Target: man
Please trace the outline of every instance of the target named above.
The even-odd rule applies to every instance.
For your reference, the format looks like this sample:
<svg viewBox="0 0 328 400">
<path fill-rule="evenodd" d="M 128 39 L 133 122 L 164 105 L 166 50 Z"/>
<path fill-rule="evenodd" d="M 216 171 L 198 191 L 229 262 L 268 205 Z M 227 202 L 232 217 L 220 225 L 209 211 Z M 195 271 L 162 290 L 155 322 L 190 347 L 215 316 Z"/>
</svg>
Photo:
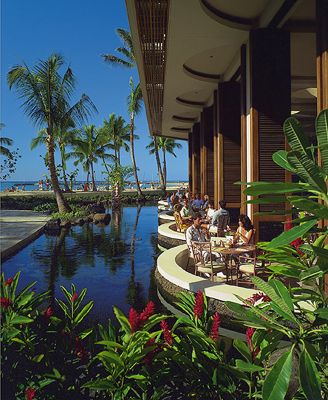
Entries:
<svg viewBox="0 0 328 400">
<path fill-rule="evenodd" d="M 182 195 L 181 191 L 179 190 L 181 189 L 178 189 L 175 195 L 176 196 L 178 196 L 180 198 Z"/>
<path fill-rule="evenodd" d="M 202 209 L 202 207 L 204 203 L 202 199 L 200 198 L 200 194 L 198 194 L 197 193 L 196 198 L 193 202 L 194 209 L 197 211 L 201 209 Z"/>
<path fill-rule="evenodd" d="M 183 207 L 180 213 L 183 220 L 192 220 L 192 217 L 194 213 L 187 199 L 184 199 L 183 202 Z"/>
<path fill-rule="evenodd" d="M 212 221 L 212 225 L 218 227 L 218 236 L 220 237 L 224 237 L 225 235 L 224 231 L 227 227 L 230 221 L 230 215 L 228 211 L 226 209 L 226 201 L 224 200 L 220 200 L 219 203 L 219 209 L 213 214 Z"/>
<path fill-rule="evenodd" d="M 209 242 L 210 238 L 209 233 L 207 229 L 202 227 L 201 223 L 202 217 L 201 213 L 197 212 L 192 216 L 193 221 L 193 225 L 192 225 L 187 229 L 186 234 L 186 239 L 187 245 L 188 245 L 191 252 L 192 252 L 191 243 L 191 241 L 205 242 Z"/>
</svg>

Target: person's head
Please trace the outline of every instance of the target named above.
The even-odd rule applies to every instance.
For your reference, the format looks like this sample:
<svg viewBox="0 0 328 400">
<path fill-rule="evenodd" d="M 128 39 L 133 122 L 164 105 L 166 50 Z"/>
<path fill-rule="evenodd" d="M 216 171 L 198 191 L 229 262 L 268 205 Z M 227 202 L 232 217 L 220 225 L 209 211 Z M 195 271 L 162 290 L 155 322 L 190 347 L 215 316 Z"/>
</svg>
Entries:
<svg viewBox="0 0 328 400">
<path fill-rule="evenodd" d="M 183 199 L 181 200 L 183 200 L 187 199 L 186 198 L 185 194 L 184 196 L 183 194 L 181 198 Z"/>
<path fill-rule="evenodd" d="M 182 208 L 182 206 L 179 202 L 178 204 L 175 204 L 173 208 L 174 210 L 175 211 L 180 212 Z"/>
<path fill-rule="evenodd" d="M 211 208 L 209 209 L 213 208 L 213 202 L 212 201 L 208 201 L 208 208 Z"/>
<path fill-rule="evenodd" d="M 200 194 L 198 192 L 196 195 L 196 199 L 199 200 L 200 200 Z"/>
<path fill-rule="evenodd" d="M 188 209 L 189 205 L 188 199 L 184 199 L 183 201 L 183 205 L 186 209 L 187 207 Z"/>
<path fill-rule="evenodd" d="M 204 200 L 207 201 L 209 201 L 209 197 L 206 193 L 204 196 Z"/>
<path fill-rule="evenodd" d="M 252 225 L 251 221 L 247 215 L 242 214 L 238 216 L 239 221 L 239 225 L 248 231 L 252 229 L 253 229 L 253 225 Z"/>
<path fill-rule="evenodd" d="M 180 189 L 178 189 L 177 192 L 178 193 L 180 194 Z"/>
<path fill-rule="evenodd" d="M 174 204 L 176 204 L 180 202 L 180 200 L 178 196 L 174 196 L 173 201 Z"/>
<path fill-rule="evenodd" d="M 197 213 L 194 213 L 192 217 L 193 221 L 195 227 L 198 228 L 201 226 L 201 222 L 202 216 L 200 212 L 195 212 Z"/>
<path fill-rule="evenodd" d="M 226 207 L 226 201 L 224 200 L 220 200 L 219 203 L 219 205 L 221 209 L 225 209 Z"/>
</svg>

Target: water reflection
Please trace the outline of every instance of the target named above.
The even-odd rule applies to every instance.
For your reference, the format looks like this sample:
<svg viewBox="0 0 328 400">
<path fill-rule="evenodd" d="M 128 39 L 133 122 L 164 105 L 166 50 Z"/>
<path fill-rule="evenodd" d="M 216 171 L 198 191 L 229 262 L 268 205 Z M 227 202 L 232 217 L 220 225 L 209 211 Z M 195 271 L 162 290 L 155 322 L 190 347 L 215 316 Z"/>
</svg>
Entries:
<svg viewBox="0 0 328 400">
<path fill-rule="evenodd" d="M 138 205 L 138 207 L 123 207 L 121 212 L 117 211 L 113 213 L 109 226 L 104 226 L 89 224 L 74 227 L 69 230 L 62 230 L 58 237 L 43 235 L 27 247 L 3 263 L 2 267 L 6 277 L 13 276 L 20 269 L 22 270 L 20 282 L 21 287 L 34 280 L 38 281 L 35 287 L 39 291 L 50 289 L 52 307 L 56 306 L 54 297 L 64 300 L 59 284 L 70 290 L 71 281 L 75 286 L 79 294 L 84 287 L 88 287 L 84 302 L 94 300 L 94 306 L 89 323 L 97 322 L 107 325 L 107 317 L 113 318 L 112 305 L 119 307 L 126 315 L 132 306 L 139 312 L 144 308 L 147 302 L 151 300 L 157 303 L 155 286 L 150 277 L 156 265 L 156 261 L 159 254 L 157 247 L 157 207 L 144 206 Z"/>
</svg>

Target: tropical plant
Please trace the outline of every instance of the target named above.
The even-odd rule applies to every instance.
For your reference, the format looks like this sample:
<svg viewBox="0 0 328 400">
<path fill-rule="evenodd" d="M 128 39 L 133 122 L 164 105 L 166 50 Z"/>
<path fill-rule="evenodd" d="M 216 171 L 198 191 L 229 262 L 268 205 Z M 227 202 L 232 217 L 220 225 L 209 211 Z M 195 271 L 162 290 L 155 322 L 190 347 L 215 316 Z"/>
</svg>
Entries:
<svg viewBox="0 0 328 400">
<path fill-rule="evenodd" d="M 127 105 L 128 111 L 130 115 L 130 148 L 132 163 L 136 185 L 138 196 L 144 197 L 142 192 L 140 186 L 137 173 L 137 168 L 135 160 L 134 147 L 134 127 L 135 129 L 134 122 L 135 116 L 139 115 L 142 109 L 142 104 L 143 98 L 140 86 L 140 81 L 134 88 L 133 79 L 131 76 L 130 81 L 131 94 L 127 98 Z"/>
<path fill-rule="evenodd" d="M 4 180 L 5 180 L 10 177 L 11 174 L 15 172 L 15 167 L 17 160 L 21 157 L 18 153 L 18 148 L 14 151 L 13 151 L 3 145 L 10 146 L 13 144 L 13 140 L 9 138 L 1 136 L 0 137 L 0 154 L 2 157 L 2 163 L 0 166 L 0 178 Z M 4 126 L 5 127 L 4 123 L 0 123 L 0 132 Z"/>
<path fill-rule="evenodd" d="M 122 188 L 129 183 L 128 179 L 133 176 L 134 172 L 132 166 L 130 165 L 123 167 L 120 165 L 118 161 L 117 161 L 113 164 L 106 164 L 108 168 L 108 171 L 101 171 L 102 174 L 106 174 L 108 175 L 106 179 L 106 180 L 112 188 L 114 187 L 117 181 L 118 181 L 121 188 Z"/>
<path fill-rule="evenodd" d="M 132 39 L 129 31 L 121 28 L 117 28 L 116 31 L 117 34 L 120 38 L 125 47 L 120 47 L 116 49 L 117 52 L 122 54 L 127 60 L 124 60 L 116 56 L 108 54 L 101 54 L 100 56 L 104 58 L 103 62 L 112 66 L 119 66 L 123 68 L 128 68 L 130 69 L 136 67 L 136 62 L 133 45 Z"/>
<path fill-rule="evenodd" d="M 74 123 L 82 123 L 88 116 L 97 111 L 94 105 L 86 94 L 83 94 L 78 102 L 71 107 L 69 103 L 76 86 L 76 79 L 69 65 L 62 78 L 58 71 L 64 64 L 64 57 L 59 53 L 52 53 L 46 61 L 39 60 L 32 70 L 29 68 L 23 60 L 21 64 L 15 65 L 7 72 L 7 80 L 10 90 L 14 88 L 23 101 L 22 105 L 24 113 L 30 118 L 32 124 L 41 126 L 46 125 L 47 138 L 46 142 L 48 154 L 49 166 L 49 171 L 56 199 L 60 212 L 69 212 L 70 210 L 61 190 L 55 170 L 54 145 L 55 137 L 55 127 L 60 126 L 60 122 L 64 114 L 69 114 Z"/>
<path fill-rule="evenodd" d="M 176 148 L 181 149 L 182 145 L 174 140 L 169 138 L 157 137 L 157 143 L 158 149 L 162 150 L 163 156 L 163 172 L 164 186 L 166 187 L 167 178 L 166 157 L 166 153 L 168 153 L 172 155 L 176 158 L 177 157 L 173 150 Z M 146 148 L 149 149 L 149 154 L 154 154 L 155 152 L 155 148 L 156 144 L 154 139 Z"/>
<path fill-rule="evenodd" d="M 96 187 L 94 173 L 94 163 L 97 163 L 99 158 L 104 159 L 114 159 L 113 155 L 106 153 L 107 146 L 104 146 L 103 134 L 101 130 L 94 129 L 96 125 L 92 124 L 88 126 L 84 124 L 83 131 L 80 136 L 81 137 L 76 137 L 72 143 L 72 147 L 75 148 L 73 152 L 67 154 L 67 159 L 74 158 L 78 158 L 74 163 L 75 166 L 82 162 L 83 170 L 91 173 L 92 183 L 93 187 L 93 191 L 97 191 Z"/>
</svg>

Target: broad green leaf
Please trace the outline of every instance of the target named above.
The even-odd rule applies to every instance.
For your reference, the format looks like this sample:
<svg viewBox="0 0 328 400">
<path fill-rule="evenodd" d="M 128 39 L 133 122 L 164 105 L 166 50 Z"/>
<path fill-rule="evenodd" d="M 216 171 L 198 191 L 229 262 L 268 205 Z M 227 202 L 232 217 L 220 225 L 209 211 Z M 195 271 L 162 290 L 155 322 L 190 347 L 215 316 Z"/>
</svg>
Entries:
<svg viewBox="0 0 328 400">
<path fill-rule="evenodd" d="M 115 365 L 119 365 L 122 367 L 124 367 L 124 363 L 123 362 L 117 353 L 113 352 L 115 351 L 106 350 L 99 353 L 97 356 L 100 360 L 108 364 L 114 363 Z"/>
<path fill-rule="evenodd" d="M 286 196 L 266 196 L 268 197 L 263 197 L 255 199 L 248 200 L 243 203 L 244 204 L 262 204 L 279 203 L 283 203 L 289 200 L 287 198 Z"/>
<path fill-rule="evenodd" d="M 74 318 L 73 323 L 73 328 L 75 328 L 84 318 L 90 311 L 93 306 L 93 301 L 90 301 L 89 303 L 85 305 L 78 315 Z"/>
<path fill-rule="evenodd" d="M 294 240 L 299 238 L 300 237 L 304 234 L 318 222 L 315 220 L 313 221 L 305 222 L 304 224 L 293 227 L 292 229 L 284 232 L 277 237 L 272 240 L 267 246 L 267 249 L 269 249 L 282 246 L 290 243 Z"/>
<path fill-rule="evenodd" d="M 126 333 L 131 335 L 132 333 L 131 326 L 128 320 L 124 315 L 117 307 L 113 306 L 113 309 L 117 319 Z"/>
<path fill-rule="evenodd" d="M 269 270 L 273 271 L 273 273 L 284 276 L 289 277 L 298 278 L 300 274 L 301 271 L 292 267 L 286 266 L 276 265 L 272 264 L 272 265 L 265 267 Z"/>
<path fill-rule="evenodd" d="M 327 308 L 323 308 L 315 310 L 314 313 L 319 315 L 320 318 L 328 319 L 328 308 L 326 307 Z"/>
<path fill-rule="evenodd" d="M 17 315 L 12 319 L 10 320 L 11 324 L 20 324 L 33 322 L 33 319 L 27 317 L 25 316 Z"/>
<path fill-rule="evenodd" d="M 56 298 L 57 303 L 58 303 L 64 312 L 66 316 L 70 318 L 71 314 L 70 316 L 70 311 L 66 304 L 62 301 L 61 300 Z"/>
<path fill-rule="evenodd" d="M 328 260 L 328 249 L 320 248 L 322 247 L 313 246 L 306 244 L 304 244 L 299 246 L 299 250 L 300 250 L 305 253 L 314 256 L 318 256 Z"/>
<path fill-rule="evenodd" d="M 318 371 L 316 367 L 314 362 L 305 348 L 300 355 L 299 364 L 299 368 L 300 384 L 306 396 L 307 400 L 317 400 L 321 398 L 321 382 Z"/>
<path fill-rule="evenodd" d="M 14 277 L 12 283 L 10 287 L 9 300 L 12 300 L 14 302 L 16 290 L 18 282 L 20 276 L 21 270 L 19 270 Z M 4 275 L 3 273 L 3 280 L 5 280 Z"/>
<path fill-rule="evenodd" d="M 300 280 L 303 281 L 309 279 L 311 279 L 322 276 L 328 271 L 328 264 L 324 265 L 316 265 L 312 267 L 305 271 L 302 271 L 299 277 Z"/>
<path fill-rule="evenodd" d="M 72 294 L 69 293 L 66 288 L 60 285 L 60 287 L 68 302 L 70 305 L 72 302 Z"/>
<path fill-rule="evenodd" d="M 326 109 L 327 110 L 322 110 L 319 114 L 316 119 L 316 133 L 318 141 L 318 143 L 320 147 L 320 153 L 323 167 L 325 171 L 326 175 L 328 175 L 328 110 Z"/>
<path fill-rule="evenodd" d="M 238 339 L 235 339 L 233 343 L 233 345 L 246 360 L 250 363 L 252 362 L 252 358 L 246 343 Z"/>
<path fill-rule="evenodd" d="M 310 187 L 314 188 L 318 192 L 326 194 L 327 193 L 327 189 L 325 181 L 317 165 L 303 153 L 297 151 L 293 151 L 288 153 L 287 159 L 291 166 L 297 171 L 297 175 L 310 185 Z"/>
<path fill-rule="evenodd" d="M 294 311 L 294 307 L 288 290 L 284 284 L 280 281 L 276 279 L 271 279 L 268 283 L 269 285 L 273 287 L 277 294 L 282 298 L 283 298 L 284 302 L 288 307 L 291 311 Z M 278 305 L 280 304 L 279 302 Z"/>
<path fill-rule="evenodd" d="M 110 338 L 107 331 L 105 329 L 101 324 L 98 324 L 100 334 L 104 341 L 105 340 L 109 340 Z"/>
<path fill-rule="evenodd" d="M 86 293 L 87 289 L 85 288 L 84 288 L 76 300 L 75 299 L 74 306 L 74 311 L 77 310 L 83 299 Z"/>
<path fill-rule="evenodd" d="M 283 354 L 274 365 L 264 382 L 262 394 L 263 394 L 263 400 L 271 400 L 284 399 L 285 395 L 287 391 L 292 369 L 292 349 Z"/>
<path fill-rule="evenodd" d="M 289 144 L 292 150 L 300 152 L 306 155 L 311 159 L 311 151 L 309 148 L 309 143 L 305 133 L 302 126 L 296 118 L 292 117 L 285 120 L 283 127 L 284 133 Z M 288 161 L 288 156 L 287 159 Z"/>
<path fill-rule="evenodd" d="M 250 363 L 246 363 L 244 360 L 238 359 L 237 358 L 236 363 L 237 368 L 243 371 L 251 373 L 254 372 L 264 371 L 264 368 L 257 365 L 252 364 Z"/>
<path fill-rule="evenodd" d="M 272 156 L 273 161 L 278 165 L 287 170 L 295 173 L 295 171 L 290 165 L 287 160 L 287 154 L 288 152 L 284 150 L 278 150 L 280 151 L 276 151 Z"/>
<path fill-rule="evenodd" d="M 308 211 L 306 212 L 310 213 L 319 218 L 326 219 L 328 219 L 328 207 L 323 204 L 321 204 L 315 201 L 312 201 L 308 199 L 298 199 L 294 201 L 293 200 L 293 205 L 303 211 Z"/>
<path fill-rule="evenodd" d="M 82 388 L 87 387 L 96 390 L 107 390 L 111 391 L 115 389 L 117 389 L 116 388 L 113 383 L 112 383 L 105 378 L 106 379 L 102 379 L 95 381 L 91 381 L 86 383 L 81 386 Z"/>
<path fill-rule="evenodd" d="M 118 348 L 123 350 L 124 348 L 125 347 L 120 344 L 116 342 L 113 342 L 108 340 L 104 340 L 102 341 L 96 342 L 96 344 L 101 344 L 108 347 Z"/>
<path fill-rule="evenodd" d="M 80 339 L 84 339 L 86 337 L 91 334 L 94 328 L 93 327 L 89 327 L 91 328 L 88 328 L 85 330 L 79 333 L 78 336 Z"/>
<path fill-rule="evenodd" d="M 304 185 L 297 183 L 270 182 L 266 183 L 267 182 L 261 182 L 261 184 L 253 186 L 248 187 L 242 192 L 247 195 L 254 196 L 268 194 L 272 194 L 276 193 L 278 194 L 285 193 L 300 192 L 304 191 Z"/>
<path fill-rule="evenodd" d="M 32 361 L 37 363 L 42 362 L 40 361 L 44 358 L 44 354 L 39 354 L 41 355 L 36 355 L 36 356 L 32 358 Z"/>
</svg>

